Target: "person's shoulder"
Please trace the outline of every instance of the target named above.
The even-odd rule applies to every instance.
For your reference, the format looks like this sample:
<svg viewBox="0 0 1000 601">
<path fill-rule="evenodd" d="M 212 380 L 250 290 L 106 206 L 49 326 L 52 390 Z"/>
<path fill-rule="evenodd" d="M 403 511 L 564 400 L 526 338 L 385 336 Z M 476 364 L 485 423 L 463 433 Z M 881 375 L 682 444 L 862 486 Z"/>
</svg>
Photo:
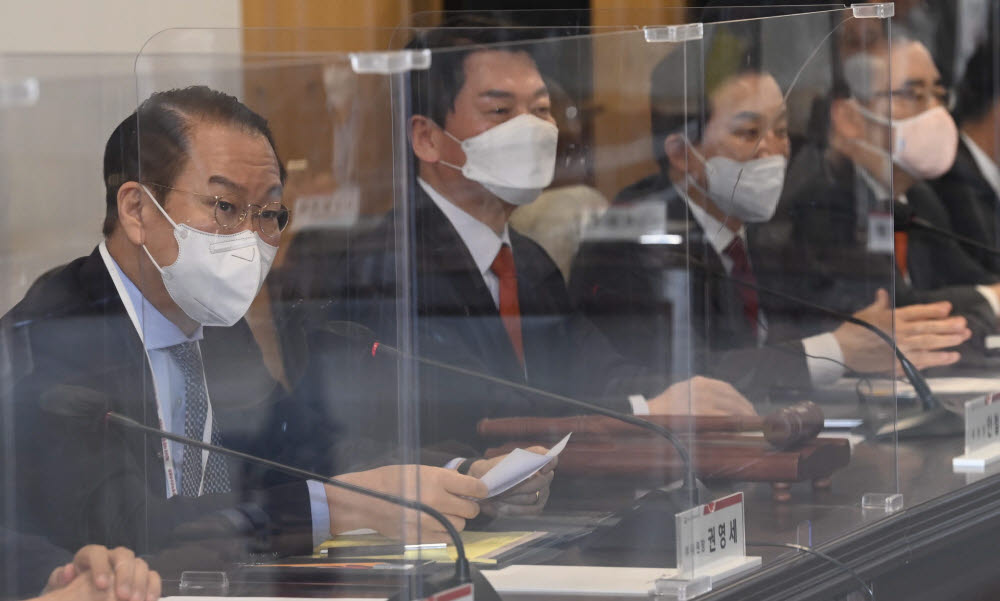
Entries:
<svg viewBox="0 0 1000 601">
<path fill-rule="evenodd" d="M 543 279 L 557 274 L 561 277 L 561 273 L 556 263 L 544 248 L 534 240 L 513 228 L 509 227 L 512 250 L 515 256 L 515 263 L 520 271 L 530 278 Z"/>
<path fill-rule="evenodd" d="M 834 187 L 842 187 L 854 179 L 854 166 L 846 157 L 832 158 L 830 152 L 824 147 L 814 144 L 807 144 L 800 148 L 789 160 L 782 196 L 786 198 L 809 197 Z"/>
<path fill-rule="evenodd" d="M 90 257 L 80 257 L 66 264 L 51 269 L 40 276 L 32 283 L 23 297 L 8 314 L 23 319 L 66 316 L 81 312 L 90 304 L 85 285 L 86 271 L 85 267 Z"/>
<path fill-rule="evenodd" d="M 522 256 L 535 258 L 539 260 L 552 261 L 548 254 L 542 246 L 530 237 L 518 231 L 512 226 L 508 226 L 508 230 L 511 242 L 512 249 L 514 253 Z"/>
<path fill-rule="evenodd" d="M 665 175 L 661 173 L 656 173 L 645 177 L 627 186 L 617 193 L 613 201 L 613 205 L 631 204 L 664 198 L 664 195 L 673 189 L 673 185 Z"/>
</svg>

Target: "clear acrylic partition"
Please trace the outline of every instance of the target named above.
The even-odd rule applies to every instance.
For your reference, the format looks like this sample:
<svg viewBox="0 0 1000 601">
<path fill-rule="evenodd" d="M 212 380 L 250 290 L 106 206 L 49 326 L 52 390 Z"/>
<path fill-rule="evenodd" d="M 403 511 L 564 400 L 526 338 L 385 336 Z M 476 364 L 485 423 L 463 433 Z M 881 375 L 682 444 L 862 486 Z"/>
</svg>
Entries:
<svg viewBox="0 0 1000 601">
<path fill-rule="evenodd" d="M 449 466 L 478 477 L 489 464 L 466 461 L 569 439 L 554 472 L 480 506 L 480 517 L 463 522 L 469 537 L 482 532 L 547 533 L 479 565 L 535 563 L 653 568 L 691 581 L 720 580 L 719 568 L 683 555 L 712 553 L 704 524 L 676 528 L 675 514 L 742 492 L 746 554 L 773 566 L 791 556 L 786 543 L 816 547 L 840 542 L 904 506 L 913 507 L 966 484 L 949 463 L 962 447 L 958 436 L 898 440 L 944 418 L 900 381 L 892 350 L 830 312 L 891 324 L 891 307 L 870 308 L 880 287 L 900 303 L 937 299 L 922 292 L 903 302 L 901 291 L 928 285 L 919 273 L 897 274 L 891 199 L 898 194 L 883 120 L 901 109 L 885 95 L 897 75 L 889 23 L 874 5 L 870 18 L 848 9 L 733 21 L 705 14 L 698 23 L 575 23 L 553 36 L 550 26 L 467 33 L 478 44 L 435 39 L 435 30 L 171 30 L 155 36 L 137 58 L 74 63 L 3 59 L 1 117 L 5 134 L 0 179 L 9 223 L 59 223 L 60 245 L 18 226 L 3 247 L 6 312 L 46 270 L 94 251 L 104 210 L 52 198 L 102 197 L 107 184 L 122 186 L 110 255 L 125 276 L 118 287 L 100 253 L 72 266 L 94 289 L 67 288 L 65 269 L 49 275 L 34 301 L 0 321 L 4 490 L 3 517 L 4 549 L 75 549 L 90 542 L 134 547 L 165 575 L 168 591 L 299 595 L 296 584 L 318 572 L 267 565 L 309 555 L 326 533 L 369 527 L 391 537 L 355 539 L 369 545 L 439 541 L 441 528 L 374 501 L 334 495 L 332 524 L 323 487 L 242 461 L 192 454 L 115 421 L 95 426 L 108 409 L 182 433 L 188 407 L 209 400 L 196 437 L 302 469 L 468 511 L 455 491 L 470 484 L 455 473 L 393 465 Z M 142 110 L 137 120 L 139 146 L 113 146 L 134 174 L 99 174 L 104 144 L 119 122 L 151 95 L 193 85 L 229 93 L 269 122 L 285 178 L 279 195 L 268 143 L 244 128 L 166 127 L 170 116 Z M 856 428 L 788 449 L 775 447 L 801 417 L 780 412 L 805 399 Z M 498 277 L 488 256 L 511 209 L 496 200 L 529 201 L 509 215 L 523 361 L 511 336 L 510 279 Z M 676 440 L 596 416 L 574 400 L 629 414 L 650 411 Z M 362 581 L 331 571 L 332 593 L 392 594 L 400 580 Z M 713 247 L 709 235 L 744 240 L 750 272 Z M 736 391 L 765 419 L 688 417 L 715 408 L 729 413 L 746 408 Z M 4 554 L 5 595 L 30 576 Z M 260 292 L 234 327 L 204 326 L 240 318 L 273 252 Z M 244 218 L 261 240 L 231 220 L 246 204 L 261 204 Z M 35 478 L 78 461 L 73 478 Z M 784 176 L 773 215 L 763 207 L 782 172 Z M 417 550 L 406 559 L 443 561 L 439 550 Z M 178 224 L 174 232 L 139 182 Z M 282 208 L 291 210 L 288 225 L 273 239 Z M 721 227 L 738 217 L 744 226 L 734 237 Z M 138 244 L 144 243 L 165 268 L 162 275 Z M 58 128 L 58 143 L 35 135 Z M 199 343 L 174 348 L 190 332 Z M 134 316 L 117 303 L 127 296 Z"/>
<path fill-rule="evenodd" d="M 46 469 L 47 456 L 60 456 L 58 438 L 74 434 L 39 429 L 37 403 L 53 367 L 72 370 L 67 363 L 59 363 L 61 344 L 82 352 L 105 331 L 101 320 L 84 314 L 64 321 L 68 328 L 47 339 L 36 319 L 42 315 L 62 320 L 64 295 L 50 287 L 36 288 L 33 299 L 21 303 L 30 287 L 45 274 L 92 252 L 100 239 L 104 191 L 101 174 L 101 158 L 107 133 L 136 106 L 132 55 L 32 55 L 0 54 L 0 207 L 4 232 L 0 250 L 0 279 L 4 282 L 0 303 L 0 429 L 0 597 L 29 598 L 38 595 L 52 569 L 70 560 L 69 543 L 60 528 L 66 523 L 54 517 L 59 493 L 53 480 L 39 477 Z"/>
<path fill-rule="evenodd" d="M 918 398 L 895 402 L 904 387 L 895 359 L 892 298 L 904 283 L 895 266 L 892 199 L 894 179 L 890 159 L 888 108 L 891 6 L 873 6 L 770 18 L 705 24 L 697 51 L 658 66 L 652 75 L 658 92 L 652 114 L 658 149 L 665 161 L 656 198 L 666 204 L 668 229 L 676 228 L 676 249 L 686 254 L 690 372 L 731 382 L 762 419 L 751 438 L 714 440 L 712 435 L 698 433 L 694 464 L 706 465 L 716 452 L 727 457 L 722 473 L 743 475 L 708 497 L 716 499 L 732 489 L 744 492 L 748 554 L 770 558 L 789 552 L 782 544 L 817 546 L 839 539 L 895 511 L 923 477 L 924 463 L 913 465 L 897 455 L 896 416 L 929 422 L 940 408 L 922 405 Z M 691 411 L 698 413 L 718 402 L 712 391 L 691 385 Z M 884 339 L 848 321 L 853 316 L 879 328 Z M 697 544 L 706 535 L 693 531 L 695 565 L 704 560 Z M 830 420 L 846 420 L 847 429 L 829 430 Z M 702 468 L 698 473 L 712 489 L 712 473 Z M 667 244 L 646 251 L 662 255 L 672 247 Z M 788 459 L 795 468 L 783 473 L 780 464 Z"/>
<path fill-rule="evenodd" d="M 655 411 L 667 404 L 686 414 L 685 384 L 669 385 L 688 379 L 686 346 L 674 353 L 669 336 L 669 316 L 649 314 L 642 324 L 632 314 L 638 290 L 617 286 L 641 269 L 632 241 L 659 236 L 665 226 L 663 211 L 618 211 L 622 190 L 656 170 L 649 129 L 649 74 L 655 65 L 690 46 L 683 27 L 537 39 L 537 31 L 521 29 L 476 29 L 420 30 L 417 43 L 432 47 L 431 68 L 414 77 L 410 139 L 418 166 L 414 183 L 412 263 L 416 309 L 413 337 L 424 361 L 419 370 L 421 442 L 425 445 L 457 442 L 496 459 L 519 449 L 549 450 L 573 433 L 559 458 L 550 487 L 534 493 L 529 480 L 518 493 L 496 499 L 500 515 L 485 527 L 508 531 L 545 531 L 561 562 L 597 567 L 630 566 L 670 571 L 676 566 L 674 515 L 690 507 L 695 494 L 683 456 L 689 451 L 691 424 L 675 424 L 667 437 L 622 422 L 647 405 Z M 676 265 L 682 277 L 686 271 L 683 249 L 678 247 Z M 627 347 L 630 341 L 649 346 L 648 354 Z"/>
<path fill-rule="evenodd" d="M 895 100 L 900 119 L 942 106 L 946 107 L 961 136 L 953 160 L 944 175 L 927 181 L 924 191 L 939 203 L 940 214 L 913 212 L 965 240 L 952 247 L 973 266 L 970 272 L 948 274 L 959 283 L 995 284 L 1000 267 L 997 193 L 991 181 L 1000 153 L 1000 125 L 995 110 L 1000 93 L 997 68 L 1000 63 L 1000 4 L 962 2 L 945 6 L 924 2 L 898 8 L 892 25 L 899 49 L 898 70 L 916 80 L 933 81 L 934 99 L 924 105 L 909 97 Z M 990 379 L 996 371 L 996 331 L 992 316 L 984 323 L 969 319 L 973 337 L 962 348 L 962 360 L 955 365 L 931 371 L 931 385 L 947 408 L 961 414 L 967 401 L 994 392 L 995 385 Z M 957 469 L 957 475 L 934 479 L 934 488 L 928 487 L 921 500 L 929 499 L 960 487 L 995 477 L 997 471 L 981 464 Z M 945 447 L 949 457 L 971 452 L 973 445 L 987 446 L 985 456 L 992 456 L 989 446 L 995 438 L 987 435 L 982 414 L 968 421 L 971 426 L 964 450 L 960 439 Z M 939 389 L 947 381 L 936 378 L 967 377 L 970 387 L 957 390 Z M 914 454 L 926 454 L 932 451 L 902 442 L 900 447 Z M 956 306 L 959 313 L 967 307 Z"/>
<path fill-rule="evenodd" d="M 403 250 L 389 216 L 407 214 L 405 142 L 402 131 L 409 72 L 427 61 L 422 53 L 372 53 L 383 44 L 378 31 L 261 31 L 179 30 L 163 32 L 149 41 L 136 62 L 137 97 L 152 104 L 138 112 L 138 179 L 126 177 L 140 207 L 150 256 L 134 245 L 128 250 L 141 282 L 158 297 L 185 334 L 205 323 L 199 346 L 212 412 L 196 413 L 205 391 L 187 379 L 183 346 L 148 351 L 154 375 L 142 388 L 145 404 L 132 409 L 147 424 L 172 419 L 174 433 L 196 425 L 188 434 L 299 469 L 412 499 L 426 498 L 420 444 L 411 415 L 410 354 L 406 305 L 410 284 L 393 276 L 405 272 Z M 170 454 L 172 462 L 159 459 L 144 467 L 150 507 L 191 504 L 180 523 L 149 521 L 144 525 L 150 548 L 164 558 L 165 570 L 184 587 L 183 570 L 214 569 L 228 572 L 231 588 L 255 578 L 280 582 L 302 576 L 295 569 L 260 566 L 286 555 L 309 557 L 326 549 L 320 544 L 342 532 L 370 529 L 375 532 L 348 540 L 393 545 L 444 541 L 445 531 L 431 519 L 393 505 L 243 460 L 223 461 L 193 453 L 152 440 L 160 456 Z M 161 329 L 178 334 L 161 321 L 156 303 L 143 302 L 137 311 L 148 346 L 166 342 Z M 196 537 L 199 548 L 230 551 L 217 568 L 198 567 L 184 537 Z M 173 471 L 178 498 L 163 502 L 164 472 Z M 153 399 L 183 399 L 184 412 L 161 401 L 159 417 Z M 235 97 L 244 107 L 211 91 L 187 88 L 202 84 Z M 198 488 L 220 501 L 184 498 Z M 173 230 L 149 196 L 162 204 L 177 226 Z M 274 146 L 261 133 L 261 118 L 269 123 Z M 180 131 L 187 141 L 181 148 L 170 145 Z M 221 516 L 235 524 L 213 531 Z M 452 496 L 466 512 L 476 504 Z M 363 318 L 370 315 L 387 318 L 378 324 Z M 157 373 L 156 361 L 164 361 L 167 372 Z M 175 124 L 178 112 L 191 124 Z M 241 493 L 234 500 L 225 495 L 226 489 Z"/>
</svg>

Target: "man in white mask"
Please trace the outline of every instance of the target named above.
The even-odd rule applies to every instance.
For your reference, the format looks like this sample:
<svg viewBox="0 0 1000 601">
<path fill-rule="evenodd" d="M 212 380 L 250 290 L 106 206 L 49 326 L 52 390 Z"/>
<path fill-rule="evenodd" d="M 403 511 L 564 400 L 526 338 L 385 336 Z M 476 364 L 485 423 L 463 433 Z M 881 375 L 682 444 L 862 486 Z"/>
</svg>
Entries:
<svg viewBox="0 0 1000 601">
<path fill-rule="evenodd" d="M 264 537 L 266 552 L 305 554 L 332 534 L 362 528 L 427 540 L 445 540 L 442 527 L 426 516 L 404 519 L 399 507 L 316 482 L 295 481 L 218 455 L 97 423 L 107 411 L 115 411 L 153 427 L 318 471 L 328 469 L 327 449 L 340 437 L 351 437 L 354 423 L 337 430 L 302 403 L 291 401 L 271 379 L 243 315 L 260 288 L 288 220 L 281 198 L 285 176 L 266 121 L 230 96 L 200 86 L 153 94 L 111 134 L 105 153 L 106 209 L 104 239 L 92 254 L 46 273 L 1 323 L 13 372 L 4 401 L 14 418 L 17 458 L 3 463 L 16 466 L 17 526 L 68 548 L 91 544 L 125 544 L 144 554 L 161 552 L 201 532 L 192 524 L 210 521 L 204 536 L 219 537 L 231 527 L 233 536 Z M 478 514 L 485 483 L 445 467 L 389 465 L 340 475 L 342 480 L 397 494 L 405 482 L 419 483 L 419 498 L 442 512 L 459 528 Z M 530 502 L 544 504 L 552 471 L 535 477 Z M 173 553 L 174 567 L 203 569 L 198 557 Z"/>
<path fill-rule="evenodd" d="M 915 230 L 895 232 L 890 212 L 902 207 L 947 230 L 950 226 L 940 200 L 921 178 L 938 176 L 949 168 L 955 155 L 958 133 L 944 106 L 948 96 L 928 51 L 920 44 L 900 36 L 889 41 L 872 36 L 863 49 L 851 48 L 849 57 L 837 57 L 829 95 L 815 99 L 804 142 L 790 162 L 779 208 L 771 222 L 750 228 L 749 241 L 759 281 L 769 287 L 847 314 L 861 309 L 883 288 L 894 287 L 897 322 L 914 304 L 947 301 L 954 313 L 965 317 L 973 336 L 961 352 L 981 352 L 984 336 L 995 331 L 1000 306 L 996 276 L 982 268 L 958 243 L 936 234 Z M 810 334 L 830 328 L 830 319 L 804 311 L 787 325 Z"/>
<path fill-rule="evenodd" d="M 374 254 L 354 257 L 349 271 L 358 311 L 346 317 L 366 324 L 390 341 L 398 330 L 393 318 L 380 311 L 380 297 L 395 297 L 397 260 L 413 261 L 416 345 L 422 356 L 521 385 L 597 402 L 624 412 L 742 414 L 754 411 L 746 399 L 728 384 L 702 377 L 668 386 L 667 381 L 625 361 L 587 320 L 572 309 L 560 270 L 540 246 L 508 226 L 508 218 L 517 207 L 530 202 L 552 181 L 557 132 L 545 83 L 531 55 L 524 48 L 486 49 L 476 45 L 503 41 L 503 28 L 447 28 L 425 34 L 414 45 L 446 49 L 435 53 L 430 70 L 413 72 L 414 114 L 410 121 L 410 142 L 419 167 L 412 210 L 414 245 L 405 251 L 391 248 L 396 222 L 391 214 L 377 230 L 352 245 L 356 249 L 376 249 Z M 476 424 L 484 418 L 566 415 L 573 409 L 521 388 L 430 367 L 420 368 L 420 424 L 423 443 L 458 440 L 480 449 L 490 445 L 476 434 Z"/>
<path fill-rule="evenodd" d="M 890 201 L 908 205 L 916 215 L 950 231 L 951 223 L 943 206 L 949 199 L 939 198 L 924 181 L 940 177 L 953 166 L 959 142 L 959 132 L 948 110 L 949 93 L 927 49 L 921 43 L 899 36 L 888 43 L 880 42 L 843 60 L 843 84 L 830 107 L 829 145 L 831 153 L 848 160 L 855 166 L 859 181 L 879 202 Z M 999 278 L 972 258 L 968 249 L 941 236 L 915 230 L 896 236 L 896 262 L 903 276 L 918 289 L 930 289 L 955 285 L 997 284 Z"/>
<path fill-rule="evenodd" d="M 789 340 L 769 332 L 769 321 L 777 318 L 774 299 L 738 283 L 756 284 L 753 249 L 747 245 L 747 227 L 771 220 L 781 195 L 790 148 L 787 110 L 781 89 L 771 74 L 748 66 L 731 73 L 728 61 L 705 65 L 708 84 L 704 118 L 679 113 L 677 78 L 682 77 L 685 57 L 678 53 L 663 60 L 654 71 L 651 92 L 655 148 L 663 171 L 623 190 L 606 219 L 622 221 L 623 214 L 663 214 L 664 234 L 678 239 L 657 245 L 635 240 L 591 240 L 580 250 L 571 277 L 571 290 L 576 301 L 624 353 L 635 359 L 658 360 L 656 348 L 669 348 L 674 338 L 690 343 L 694 371 L 730 380 L 751 397 L 764 396 L 774 386 L 801 388 L 832 383 L 848 369 L 869 373 L 890 370 L 895 362 L 891 351 L 882 340 L 849 323 L 802 340 Z M 946 319 L 950 307 L 942 305 L 913 307 L 897 314 L 897 343 L 923 367 L 948 364 L 958 360 L 957 353 L 936 350 L 961 344 L 969 335 L 963 318 Z M 889 298 L 883 293 L 875 304 L 856 315 L 892 332 Z M 669 287 L 661 280 L 671 272 L 686 272 L 687 291 L 670 299 L 659 296 Z M 659 316 L 674 314 L 690 315 L 690 336 L 686 339 Z"/>
</svg>

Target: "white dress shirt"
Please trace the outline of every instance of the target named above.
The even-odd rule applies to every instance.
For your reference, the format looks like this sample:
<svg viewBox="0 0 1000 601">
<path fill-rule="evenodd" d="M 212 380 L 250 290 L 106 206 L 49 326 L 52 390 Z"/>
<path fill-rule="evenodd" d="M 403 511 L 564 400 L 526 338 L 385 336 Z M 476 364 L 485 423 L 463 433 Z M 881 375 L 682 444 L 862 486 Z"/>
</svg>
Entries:
<svg viewBox="0 0 1000 601">
<path fill-rule="evenodd" d="M 503 244 L 510 245 L 509 227 L 505 224 L 502 234 L 498 236 L 492 229 L 447 199 L 422 179 L 418 179 L 419 184 L 456 230 L 472 257 L 497 307 L 499 308 L 499 278 L 492 272 L 491 267 Z"/>
<path fill-rule="evenodd" d="M 151 304 L 147 302 L 135 284 L 128 278 L 114 259 L 108 253 L 105 263 L 108 270 L 116 270 L 125 289 L 135 313 L 138 332 L 148 355 L 157 402 L 160 406 L 164 430 L 176 434 L 185 435 L 185 379 L 181 368 L 170 354 L 168 348 L 183 343 L 200 341 L 203 337 L 203 329 L 200 325 L 190 337 L 186 335 Z M 181 491 L 182 464 L 185 445 L 178 442 L 168 441 L 176 482 L 176 489 Z M 168 481 L 166 490 L 172 490 Z"/>
</svg>

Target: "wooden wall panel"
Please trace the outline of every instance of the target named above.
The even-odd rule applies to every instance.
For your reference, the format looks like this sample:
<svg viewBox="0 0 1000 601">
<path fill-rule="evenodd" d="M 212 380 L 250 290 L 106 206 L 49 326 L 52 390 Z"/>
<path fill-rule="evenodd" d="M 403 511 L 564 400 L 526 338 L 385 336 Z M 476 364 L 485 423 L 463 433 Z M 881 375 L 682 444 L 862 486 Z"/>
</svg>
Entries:
<svg viewBox="0 0 1000 601">
<path fill-rule="evenodd" d="M 594 105 L 598 108 L 593 129 L 594 156 L 596 169 L 595 186 L 611 200 L 624 187 L 658 170 L 653 158 L 650 140 L 649 95 L 651 70 L 669 49 L 666 45 L 636 43 L 636 36 L 599 35 L 595 38 L 593 51 L 594 73 Z M 685 1 L 667 0 L 656 2 L 633 0 L 592 0 L 592 25 L 596 28 L 679 24 L 687 21 L 688 13 Z"/>
<path fill-rule="evenodd" d="M 282 159 L 289 171 L 284 201 L 292 208 L 294 225 L 297 198 L 330 197 L 356 184 L 360 192 L 360 214 L 379 214 L 391 207 L 391 146 L 388 94 L 385 77 L 352 75 L 346 60 L 346 52 L 383 50 L 404 45 L 407 35 L 399 35 L 395 28 L 408 25 L 413 12 L 440 10 L 442 0 L 243 0 L 244 101 L 270 121 Z M 285 385 L 289 383 L 270 305 L 270 297 L 266 287 L 255 301 L 247 317 L 271 374 Z M 283 236 L 275 266 L 280 268 L 295 235 L 294 228 Z M 288 53 L 302 53 L 294 60 Z"/>
<path fill-rule="evenodd" d="M 299 194 L 329 194 L 347 175 L 356 180 L 371 175 L 385 179 L 384 165 L 391 155 L 391 139 L 388 134 L 389 92 L 382 77 L 337 77 L 337 71 L 347 72 L 346 53 L 354 51 L 374 51 L 403 46 L 409 35 L 397 29 L 408 25 L 414 12 L 440 10 L 441 0 L 376 0 L 352 1 L 307 0 L 243 0 L 244 52 L 246 56 L 245 97 L 249 105 L 269 119 L 284 162 L 291 166 L 288 199 L 291 204 Z M 389 208 L 384 199 L 374 194 L 362 194 L 362 212 L 379 212 Z M 300 53 L 307 58 L 294 66 L 287 58 L 287 53 Z M 334 156 L 335 147 L 351 157 Z M 341 56 L 340 64 L 331 64 L 330 57 Z"/>
</svg>

